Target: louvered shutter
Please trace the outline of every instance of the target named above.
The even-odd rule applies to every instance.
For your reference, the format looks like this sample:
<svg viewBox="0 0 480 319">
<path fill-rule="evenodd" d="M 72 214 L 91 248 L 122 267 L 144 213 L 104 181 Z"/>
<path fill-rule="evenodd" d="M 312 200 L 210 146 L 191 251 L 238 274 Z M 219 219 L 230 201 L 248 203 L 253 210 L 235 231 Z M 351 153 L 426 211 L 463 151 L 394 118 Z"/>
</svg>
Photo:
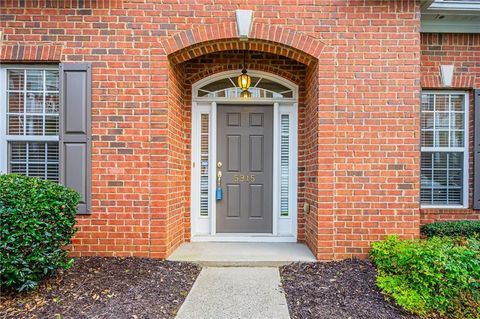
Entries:
<svg viewBox="0 0 480 319">
<path fill-rule="evenodd" d="M 80 193 L 81 197 L 77 212 L 79 214 L 90 214 L 91 210 L 90 204 L 91 194 L 90 186 L 91 174 L 91 106 L 91 68 L 89 64 L 81 63 L 65 63 L 60 66 L 60 178 L 60 182 L 66 186 L 74 189 Z"/>
<path fill-rule="evenodd" d="M 480 88 L 474 91 L 475 96 L 474 115 L 475 113 L 474 128 L 474 190 L 474 194 L 473 198 L 474 202 L 474 209 L 480 209 Z"/>
</svg>

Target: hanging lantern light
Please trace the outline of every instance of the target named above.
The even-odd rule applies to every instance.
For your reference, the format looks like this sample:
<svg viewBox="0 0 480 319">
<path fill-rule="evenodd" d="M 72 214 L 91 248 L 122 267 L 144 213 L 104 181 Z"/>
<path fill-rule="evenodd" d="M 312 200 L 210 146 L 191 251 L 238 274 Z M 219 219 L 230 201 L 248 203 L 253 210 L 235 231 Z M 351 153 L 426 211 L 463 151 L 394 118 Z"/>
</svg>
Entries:
<svg viewBox="0 0 480 319">
<path fill-rule="evenodd" d="M 247 91 L 249 88 L 251 84 L 251 78 L 247 73 L 245 59 L 245 52 L 244 50 L 243 63 L 243 68 L 241 73 L 242 74 L 238 76 L 238 85 L 241 90 L 242 88 L 242 91 Z"/>
<path fill-rule="evenodd" d="M 242 73 L 242 74 L 238 76 L 238 84 L 240 89 L 244 90 L 248 90 L 251 84 L 251 77 L 247 74 L 247 70 L 243 68 Z"/>
</svg>

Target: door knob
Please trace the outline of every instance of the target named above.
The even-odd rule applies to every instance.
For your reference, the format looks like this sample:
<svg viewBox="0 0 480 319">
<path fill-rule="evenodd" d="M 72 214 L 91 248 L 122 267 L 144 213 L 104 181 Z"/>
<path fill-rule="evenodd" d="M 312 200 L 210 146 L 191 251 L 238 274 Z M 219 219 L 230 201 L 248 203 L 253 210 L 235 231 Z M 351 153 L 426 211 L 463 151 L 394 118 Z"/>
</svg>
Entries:
<svg viewBox="0 0 480 319">
<path fill-rule="evenodd" d="M 217 167 L 220 168 L 222 167 L 222 163 L 220 160 L 217 164 Z"/>
</svg>

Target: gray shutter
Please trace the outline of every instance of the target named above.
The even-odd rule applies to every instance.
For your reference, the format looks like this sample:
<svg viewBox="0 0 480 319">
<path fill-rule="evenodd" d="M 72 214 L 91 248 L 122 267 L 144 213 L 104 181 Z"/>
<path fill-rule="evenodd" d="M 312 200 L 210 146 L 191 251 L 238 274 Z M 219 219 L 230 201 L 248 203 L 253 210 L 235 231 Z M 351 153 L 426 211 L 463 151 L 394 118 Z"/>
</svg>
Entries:
<svg viewBox="0 0 480 319">
<path fill-rule="evenodd" d="M 91 174 L 91 81 L 91 68 L 89 64 L 81 63 L 65 63 L 60 65 L 60 98 L 61 102 L 60 109 L 60 182 L 66 186 L 74 189 L 80 193 L 81 197 L 80 203 L 78 207 L 78 214 L 90 214 L 91 210 L 91 192 L 90 188 Z"/>
<path fill-rule="evenodd" d="M 474 203 L 473 205 L 474 209 L 480 209 L 480 88 L 474 91 L 475 96 L 474 97 L 475 102 L 474 105 L 474 112 L 475 116 L 474 125 L 474 189 L 474 193 L 473 197 Z"/>
</svg>

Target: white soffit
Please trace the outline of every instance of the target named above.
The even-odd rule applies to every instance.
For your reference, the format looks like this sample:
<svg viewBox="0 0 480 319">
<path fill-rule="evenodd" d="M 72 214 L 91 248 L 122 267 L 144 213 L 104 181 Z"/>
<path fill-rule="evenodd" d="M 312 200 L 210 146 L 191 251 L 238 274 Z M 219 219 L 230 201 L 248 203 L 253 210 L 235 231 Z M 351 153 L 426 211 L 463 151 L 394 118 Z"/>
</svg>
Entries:
<svg viewBox="0 0 480 319">
<path fill-rule="evenodd" d="M 239 9 L 235 11 L 237 27 L 237 30 L 239 38 L 247 40 L 251 31 L 252 19 L 253 14 L 252 10 L 241 10 Z"/>
<path fill-rule="evenodd" d="M 428 33 L 480 33 L 480 0 L 423 0 L 421 3 L 421 32 Z"/>
</svg>

